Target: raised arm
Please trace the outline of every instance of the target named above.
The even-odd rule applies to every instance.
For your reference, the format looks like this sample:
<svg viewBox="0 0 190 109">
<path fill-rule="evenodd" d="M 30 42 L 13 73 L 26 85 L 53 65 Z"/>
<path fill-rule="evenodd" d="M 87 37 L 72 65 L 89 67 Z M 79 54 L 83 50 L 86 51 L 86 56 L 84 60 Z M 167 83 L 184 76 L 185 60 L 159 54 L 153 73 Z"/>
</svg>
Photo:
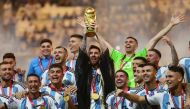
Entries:
<svg viewBox="0 0 190 109">
<path fill-rule="evenodd" d="M 171 50 L 172 59 L 172 63 L 170 64 L 174 65 L 178 65 L 178 61 L 179 61 L 178 57 L 177 52 L 172 42 L 169 38 L 170 37 L 164 36 L 163 39 L 169 46 Z"/>
<path fill-rule="evenodd" d="M 100 34 L 96 33 L 96 37 L 99 43 L 103 50 L 104 52 L 108 47 L 109 50 L 110 55 L 111 54 L 113 47 L 103 38 Z"/>
<path fill-rule="evenodd" d="M 123 91 L 124 90 L 118 89 L 117 88 L 116 95 L 116 96 L 120 96 L 125 98 L 129 100 L 130 101 L 138 103 L 146 103 L 146 101 L 145 96 L 140 96 L 135 94 L 131 94 Z"/>
<path fill-rule="evenodd" d="M 168 25 L 168 26 L 163 29 L 158 33 L 150 40 L 146 46 L 146 47 L 148 50 L 154 48 L 155 46 L 161 38 L 169 32 L 172 28 L 173 27 L 181 22 L 185 21 L 184 20 L 184 16 L 183 15 L 179 15 L 177 16 L 172 16 L 172 17 L 169 24 Z"/>
<path fill-rule="evenodd" d="M 185 107 L 184 105 L 185 109 L 190 109 L 190 83 L 187 83 L 185 87 L 186 98 Z"/>
</svg>

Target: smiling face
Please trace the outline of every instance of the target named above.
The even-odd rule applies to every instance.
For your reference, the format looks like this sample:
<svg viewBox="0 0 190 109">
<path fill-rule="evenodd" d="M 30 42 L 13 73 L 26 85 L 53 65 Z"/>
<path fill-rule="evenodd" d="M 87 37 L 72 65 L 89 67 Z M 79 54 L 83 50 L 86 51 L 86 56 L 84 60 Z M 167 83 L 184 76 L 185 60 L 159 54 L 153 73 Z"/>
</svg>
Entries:
<svg viewBox="0 0 190 109">
<path fill-rule="evenodd" d="M 67 52 L 62 48 L 56 48 L 54 52 L 55 63 L 61 63 L 66 61 L 67 57 Z"/>
<path fill-rule="evenodd" d="M 58 67 L 54 67 L 50 69 L 48 73 L 49 77 L 50 80 L 52 84 L 57 84 L 62 83 L 63 75 L 64 75 L 62 69 L 61 69 Z"/>
<path fill-rule="evenodd" d="M 12 68 L 11 64 L 2 64 L 0 67 L 0 75 L 2 79 L 2 80 L 7 81 L 13 80 L 12 79 L 14 74 L 13 70 L 13 66 Z"/>
<path fill-rule="evenodd" d="M 51 51 L 53 50 L 52 46 L 49 42 L 45 42 L 40 45 L 40 49 L 41 55 L 46 57 L 51 55 Z"/>
<path fill-rule="evenodd" d="M 41 85 L 41 83 L 38 77 L 34 76 L 31 76 L 27 78 L 27 84 L 29 92 L 30 93 L 35 94 L 39 92 L 39 89 Z"/>
<path fill-rule="evenodd" d="M 183 79 L 181 75 L 177 72 L 175 72 L 168 70 L 166 73 L 166 82 L 168 86 L 169 89 L 172 90 L 176 88 L 179 83 L 181 83 L 182 79 Z"/>
<path fill-rule="evenodd" d="M 125 42 L 125 50 L 127 53 L 130 52 L 128 53 L 135 52 L 136 48 L 137 50 L 138 45 L 136 41 L 135 40 L 131 38 L 127 38 Z"/>
<path fill-rule="evenodd" d="M 148 65 L 146 66 L 144 66 L 143 69 L 143 79 L 145 83 L 149 83 L 156 79 L 156 69 L 153 68 L 155 67 Z"/>
<path fill-rule="evenodd" d="M 89 50 L 89 55 L 91 64 L 93 65 L 97 65 L 99 63 L 100 55 L 100 51 L 98 49 L 94 48 L 93 48 Z"/>
<path fill-rule="evenodd" d="M 126 86 L 127 86 L 128 82 L 128 78 L 124 72 L 117 72 L 116 75 L 115 79 L 115 83 L 117 88 L 121 89 Z"/>
</svg>

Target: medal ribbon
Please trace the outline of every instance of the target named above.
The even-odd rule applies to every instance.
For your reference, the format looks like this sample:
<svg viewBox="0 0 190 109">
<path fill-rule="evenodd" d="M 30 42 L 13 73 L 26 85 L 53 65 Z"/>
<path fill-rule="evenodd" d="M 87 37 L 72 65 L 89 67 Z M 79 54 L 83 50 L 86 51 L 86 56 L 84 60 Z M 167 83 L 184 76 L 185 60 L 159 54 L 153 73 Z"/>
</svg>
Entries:
<svg viewBox="0 0 190 109">
<path fill-rule="evenodd" d="M 31 103 L 32 107 L 36 107 L 39 105 L 35 106 L 35 105 L 33 101 L 31 100 L 33 99 L 28 96 L 29 102 Z M 45 100 L 42 96 L 43 102 L 44 100 L 43 104 L 44 108 L 46 105 Z"/>
<path fill-rule="evenodd" d="M 42 64 L 42 59 L 39 57 L 38 59 L 40 67 L 40 69 L 43 71 L 41 72 L 45 72 L 45 70 Z M 49 62 L 48 63 L 48 67 L 47 67 L 48 69 L 51 64 L 53 59 L 53 58 L 51 55 Z"/>
<path fill-rule="evenodd" d="M 93 76 L 92 83 L 91 87 L 92 85 L 92 92 L 95 93 L 96 93 L 96 82 L 97 74 L 94 74 Z"/>
<path fill-rule="evenodd" d="M 182 90 L 181 93 L 181 109 L 184 109 L 184 90 Z M 171 98 L 174 105 L 176 109 L 178 109 L 176 102 L 175 102 L 173 94 L 171 92 Z"/>
<path fill-rule="evenodd" d="M 11 81 L 10 86 L 9 92 L 9 96 L 12 96 L 12 91 L 13 85 L 13 81 Z M 0 88 L 3 96 L 4 95 L 5 95 L 2 85 L 0 83 Z"/>
<path fill-rule="evenodd" d="M 127 64 L 129 60 L 133 58 L 135 55 L 134 53 L 127 61 L 125 61 L 123 60 L 127 57 L 126 56 L 125 54 L 121 61 L 120 70 L 124 68 L 123 67 Z"/>
<path fill-rule="evenodd" d="M 124 99 L 122 96 L 117 103 L 116 101 L 116 107 L 118 108 L 119 105 Z M 117 99 L 116 98 L 116 100 L 117 100 Z"/>
</svg>

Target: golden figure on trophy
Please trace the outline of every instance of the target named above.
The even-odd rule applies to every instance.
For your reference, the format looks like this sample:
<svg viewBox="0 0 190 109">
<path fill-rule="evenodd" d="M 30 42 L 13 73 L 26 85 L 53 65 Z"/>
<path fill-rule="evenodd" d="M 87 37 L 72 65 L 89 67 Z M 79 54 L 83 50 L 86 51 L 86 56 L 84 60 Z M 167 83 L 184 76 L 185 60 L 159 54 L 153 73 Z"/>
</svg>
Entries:
<svg viewBox="0 0 190 109">
<path fill-rule="evenodd" d="M 96 35 L 95 30 L 96 15 L 96 12 L 94 8 L 90 7 L 89 7 L 85 9 L 84 20 L 86 27 L 86 34 L 85 35 L 89 37 L 92 37 Z"/>
</svg>

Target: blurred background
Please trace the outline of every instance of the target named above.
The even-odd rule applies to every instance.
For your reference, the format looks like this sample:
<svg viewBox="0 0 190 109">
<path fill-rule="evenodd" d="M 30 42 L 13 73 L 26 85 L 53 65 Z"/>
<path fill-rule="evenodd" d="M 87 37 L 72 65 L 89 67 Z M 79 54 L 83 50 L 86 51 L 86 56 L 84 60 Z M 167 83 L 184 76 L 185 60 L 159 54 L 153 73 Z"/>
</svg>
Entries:
<svg viewBox="0 0 190 109">
<path fill-rule="evenodd" d="M 85 8 L 90 6 L 96 9 L 97 16 L 98 32 L 109 42 L 113 45 L 113 47 L 119 50 L 124 51 L 124 38 L 129 35 L 131 35 L 137 38 L 139 42 L 139 48 L 138 50 L 143 48 L 151 37 L 152 37 L 168 24 L 173 13 L 181 13 L 185 14 L 186 18 L 186 22 L 178 25 L 170 31 L 168 35 L 173 42 L 177 50 L 179 58 L 183 57 L 190 56 L 190 52 L 188 50 L 188 41 L 190 41 L 190 0 L 0 0 L 0 56 L 2 57 L 4 53 L 9 52 L 13 52 L 17 58 L 17 64 L 21 67 L 27 69 L 31 58 L 37 56 L 39 53 L 39 41 L 44 38 L 50 38 L 53 42 L 53 46 L 55 47 L 59 45 L 68 46 L 68 42 L 69 36 L 76 33 L 80 34 L 84 34 L 83 28 L 79 25 L 76 22 L 77 17 L 83 17 Z M 162 41 L 160 41 L 156 47 L 156 48 L 160 50 L 162 54 L 160 65 L 168 65 L 171 61 L 171 56 L 170 49 L 167 44 Z"/>
</svg>

